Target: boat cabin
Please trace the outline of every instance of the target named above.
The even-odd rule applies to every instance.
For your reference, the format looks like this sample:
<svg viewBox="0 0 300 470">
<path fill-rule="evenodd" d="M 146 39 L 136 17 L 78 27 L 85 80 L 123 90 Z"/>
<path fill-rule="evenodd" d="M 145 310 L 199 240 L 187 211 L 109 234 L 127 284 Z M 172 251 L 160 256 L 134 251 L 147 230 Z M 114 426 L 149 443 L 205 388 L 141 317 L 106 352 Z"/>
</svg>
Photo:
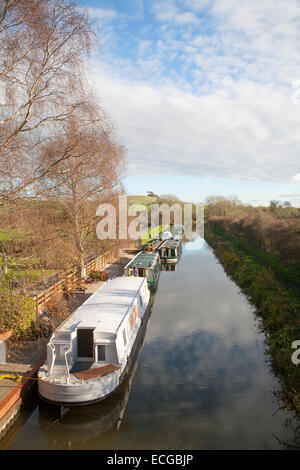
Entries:
<svg viewBox="0 0 300 470">
<path fill-rule="evenodd" d="M 173 236 L 172 235 L 171 231 L 164 231 L 166 232 L 162 232 L 161 237 L 160 236 L 161 240 L 165 241 L 164 240 L 172 239 Z"/>
<path fill-rule="evenodd" d="M 137 254 L 124 268 L 124 276 L 130 276 L 143 277 L 147 278 L 148 287 L 151 289 L 156 289 L 159 278 L 160 272 L 160 257 L 157 251 L 152 252 L 148 252 L 142 251 Z"/>
<path fill-rule="evenodd" d="M 136 323 L 138 317 L 142 315 L 144 305 L 147 300 L 147 286 L 137 282 L 133 283 L 131 279 L 122 277 L 108 282 L 79 307 L 72 315 L 55 330 L 47 347 L 47 361 L 49 374 L 56 365 L 69 363 L 70 371 L 79 367 L 74 367 L 76 363 L 97 363 L 120 364 L 126 345 L 124 341 L 129 339 L 132 328 L 132 317 Z"/>
<path fill-rule="evenodd" d="M 181 258 L 182 248 L 180 240 L 176 240 L 172 239 L 173 240 L 167 240 L 160 246 L 158 250 L 161 260 L 162 264 L 163 262 L 170 263 L 175 263 L 179 260 L 180 256 Z"/>
</svg>

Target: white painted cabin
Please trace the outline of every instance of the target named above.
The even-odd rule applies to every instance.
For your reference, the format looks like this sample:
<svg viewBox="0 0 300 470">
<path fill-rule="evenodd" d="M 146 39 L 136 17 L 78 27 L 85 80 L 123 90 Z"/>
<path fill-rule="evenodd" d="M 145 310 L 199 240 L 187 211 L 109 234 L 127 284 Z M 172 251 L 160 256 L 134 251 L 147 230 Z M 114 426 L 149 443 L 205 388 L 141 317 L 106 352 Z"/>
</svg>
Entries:
<svg viewBox="0 0 300 470">
<path fill-rule="evenodd" d="M 38 372 L 38 388 L 40 396 L 47 401 L 62 405 L 75 405 L 86 404 L 98 401 L 108 396 L 119 386 L 131 365 L 142 322 L 149 303 L 150 295 L 146 278 L 136 277 L 120 277 L 109 281 L 90 297 L 65 321 L 54 332 L 47 346 L 47 360 Z"/>
</svg>

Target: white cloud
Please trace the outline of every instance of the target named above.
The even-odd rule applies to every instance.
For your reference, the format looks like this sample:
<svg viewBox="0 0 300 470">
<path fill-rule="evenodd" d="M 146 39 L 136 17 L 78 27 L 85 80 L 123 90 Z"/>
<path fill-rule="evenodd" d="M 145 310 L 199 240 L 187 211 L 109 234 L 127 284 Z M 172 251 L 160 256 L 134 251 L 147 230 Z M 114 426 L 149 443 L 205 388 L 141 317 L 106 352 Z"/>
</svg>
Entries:
<svg viewBox="0 0 300 470">
<path fill-rule="evenodd" d="M 300 3 L 295 0 L 245 0 L 241 3 L 234 0 L 216 0 L 208 2 L 204 0 L 164 0 L 160 2 L 153 0 L 151 10 L 160 24 L 145 22 L 142 34 L 135 37 L 136 55 L 118 57 L 116 40 L 114 53 L 107 52 L 104 60 L 93 63 L 93 79 L 102 101 L 118 128 L 118 132 L 128 149 L 129 174 L 185 173 L 197 176 L 213 176 L 254 180 L 288 181 L 299 182 L 298 152 L 300 141 L 299 127 L 300 121 L 300 110 L 297 84 L 300 79 Z M 98 14 L 103 16 L 102 10 L 94 9 L 94 15 Z M 203 8 L 207 8 L 205 20 L 202 16 Z M 114 30 L 110 26 L 109 33 L 113 35 Z M 156 35 L 151 35 L 156 26 Z M 116 18 L 111 11 L 111 19 Z"/>
<path fill-rule="evenodd" d="M 88 7 L 87 10 L 88 14 L 91 19 L 103 21 L 104 20 L 110 20 L 114 18 L 116 18 L 117 14 L 116 11 L 109 9 L 104 9 L 92 7 Z"/>
<path fill-rule="evenodd" d="M 148 40 L 142 40 L 140 41 L 139 42 L 139 55 L 142 56 L 143 56 L 148 52 L 152 45 L 152 41 Z"/>
<path fill-rule="evenodd" d="M 189 9 L 193 10 L 197 12 L 202 11 L 203 9 L 211 6 L 211 1 L 209 0 L 180 0 L 180 3 L 185 7 Z"/>
<path fill-rule="evenodd" d="M 292 178 L 292 182 L 295 183 L 300 183 L 300 173 L 296 173 Z"/>
<path fill-rule="evenodd" d="M 213 176 L 254 180 L 288 181 L 298 171 L 298 151 L 300 143 L 299 125 L 300 119 L 300 108 L 291 104 L 284 91 L 261 85 L 242 81 L 234 84 L 229 80 L 214 94 L 197 96 L 174 86 L 155 87 L 148 84 L 134 83 L 116 76 L 102 64 L 94 65 L 95 74 L 93 82 L 98 90 L 104 106 L 108 110 L 117 126 L 118 133 L 128 148 L 129 165 L 128 174 L 189 174 L 197 176 Z"/>
<path fill-rule="evenodd" d="M 199 19 L 193 12 L 180 10 L 173 1 L 169 0 L 162 0 L 161 2 L 157 3 L 154 2 L 153 8 L 153 12 L 155 13 L 157 19 L 163 22 L 165 21 L 173 23 L 182 24 L 198 24 L 200 23 Z"/>
</svg>

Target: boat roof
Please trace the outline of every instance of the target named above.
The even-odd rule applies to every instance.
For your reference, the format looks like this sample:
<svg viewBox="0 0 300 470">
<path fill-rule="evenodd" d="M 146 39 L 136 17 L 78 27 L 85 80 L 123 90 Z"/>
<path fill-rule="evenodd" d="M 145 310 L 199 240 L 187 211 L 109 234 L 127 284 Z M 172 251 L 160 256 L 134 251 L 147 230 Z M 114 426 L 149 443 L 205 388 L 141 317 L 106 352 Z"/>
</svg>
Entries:
<svg viewBox="0 0 300 470">
<path fill-rule="evenodd" d="M 152 267 L 159 257 L 158 253 L 156 252 L 147 252 L 143 251 L 141 252 L 140 252 L 126 265 L 124 269 L 129 268 L 127 267 L 132 267 L 136 266 L 138 268 L 147 268 Z"/>
<path fill-rule="evenodd" d="M 125 317 L 142 285 L 146 282 L 145 278 L 139 277 L 118 277 L 107 282 L 90 297 L 63 323 L 56 329 L 55 333 L 62 334 L 67 332 L 74 331 L 77 327 L 84 328 L 97 328 L 100 332 L 116 333 L 119 326 Z"/>
<path fill-rule="evenodd" d="M 179 240 L 170 239 L 165 241 L 164 241 L 162 245 L 158 248 L 160 249 L 165 248 L 176 248 L 180 245 L 181 241 Z"/>
</svg>

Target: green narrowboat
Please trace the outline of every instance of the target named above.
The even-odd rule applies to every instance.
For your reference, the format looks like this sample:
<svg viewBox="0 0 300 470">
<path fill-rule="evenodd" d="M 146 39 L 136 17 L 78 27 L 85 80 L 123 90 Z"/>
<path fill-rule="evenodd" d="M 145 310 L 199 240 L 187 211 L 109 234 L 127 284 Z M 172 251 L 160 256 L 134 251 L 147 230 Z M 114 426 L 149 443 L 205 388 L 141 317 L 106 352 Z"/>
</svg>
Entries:
<svg viewBox="0 0 300 470">
<path fill-rule="evenodd" d="M 152 290 L 155 290 L 158 284 L 160 273 L 160 257 L 157 251 L 151 252 L 147 252 L 141 251 L 125 266 L 124 271 L 124 276 L 132 276 L 143 277 L 147 278 L 148 287 Z"/>
</svg>

